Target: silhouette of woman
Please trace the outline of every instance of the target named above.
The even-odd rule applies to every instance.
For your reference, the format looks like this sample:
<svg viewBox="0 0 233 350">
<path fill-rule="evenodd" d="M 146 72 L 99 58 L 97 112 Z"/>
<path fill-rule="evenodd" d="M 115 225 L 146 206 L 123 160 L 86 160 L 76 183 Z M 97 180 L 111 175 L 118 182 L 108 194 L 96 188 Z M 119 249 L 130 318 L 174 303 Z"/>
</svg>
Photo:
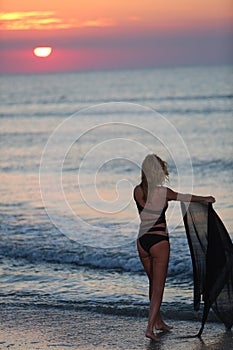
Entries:
<svg viewBox="0 0 233 350">
<path fill-rule="evenodd" d="M 169 239 L 167 230 L 165 213 L 168 206 L 168 202 L 172 200 L 187 202 L 206 202 L 215 203 L 215 198 L 211 196 L 206 197 L 189 194 L 184 194 L 175 192 L 171 189 L 163 186 L 164 182 L 168 179 L 169 175 L 167 167 L 167 163 L 155 154 L 148 154 L 142 163 L 141 176 L 141 183 L 134 188 L 134 196 L 141 221 L 139 231 L 137 242 L 137 246 L 140 259 L 149 280 L 149 293 L 150 305 L 148 323 L 145 336 L 157 342 L 158 338 L 154 333 L 154 329 L 168 331 L 173 327 L 168 325 L 161 319 L 160 308 L 162 301 L 168 266 L 170 250 Z"/>
</svg>

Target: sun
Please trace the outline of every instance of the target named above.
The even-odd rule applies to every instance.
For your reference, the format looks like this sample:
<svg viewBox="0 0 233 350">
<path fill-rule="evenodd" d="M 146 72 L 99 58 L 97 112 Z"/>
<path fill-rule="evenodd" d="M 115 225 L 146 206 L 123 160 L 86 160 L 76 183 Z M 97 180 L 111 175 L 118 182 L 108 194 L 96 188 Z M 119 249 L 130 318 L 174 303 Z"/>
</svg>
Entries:
<svg viewBox="0 0 233 350">
<path fill-rule="evenodd" d="M 33 50 L 33 52 L 36 57 L 40 57 L 44 58 L 50 56 L 52 52 L 52 47 L 48 46 L 43 47 L 41 46 L 37 47 L 36 46 Z"/>
</svg>

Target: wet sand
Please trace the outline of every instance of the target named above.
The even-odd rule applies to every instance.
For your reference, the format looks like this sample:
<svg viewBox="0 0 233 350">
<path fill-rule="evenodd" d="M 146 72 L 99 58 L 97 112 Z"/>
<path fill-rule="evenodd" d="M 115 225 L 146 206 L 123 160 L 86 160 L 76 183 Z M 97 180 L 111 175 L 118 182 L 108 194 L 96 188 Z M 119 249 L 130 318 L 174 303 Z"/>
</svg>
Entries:
<svg viewBox="0 0 233 350">
<path fill-rule="evenodd" d="M 61 350 L 66 349 L 79 349 L 90 350 L 95 349 L 99 350 L 103 349 L 114 350 L 112 349 L 133 350 L 140 349 L 150 350 L 154 349 L 161 350 L 197 350 L 201 349 L 216 350 L 228 350 L 233 349 L 233 331 L 226 331 L 222 324 L 210 322 L 207 323 L 201 339 L 191 337 L 198 332 L 201 322 L 189 321 L 165 320 L 174 327 L 172 331 L 168 333 L 157 332 L 159 341 L 155 343 L 144 337 L 144 333 L 147 322 L 147 318 L 99 314 L 86 311 L 67 310 L 9 306 L 1 305 L 0 310 L 1 314 L 0 319 L 0 349 L 26 350 L 41 349 L 57 349 Z"/>
</svg>

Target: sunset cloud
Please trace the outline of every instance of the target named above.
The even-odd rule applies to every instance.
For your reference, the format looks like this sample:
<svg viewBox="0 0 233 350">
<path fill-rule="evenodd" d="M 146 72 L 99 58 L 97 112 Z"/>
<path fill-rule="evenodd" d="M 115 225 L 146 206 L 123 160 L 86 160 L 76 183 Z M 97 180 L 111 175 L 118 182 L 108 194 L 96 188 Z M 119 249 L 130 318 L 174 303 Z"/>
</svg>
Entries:
<svg viewBox="0 0 233 350">
<path fill-rule="evenodd" d="M 72 18 L 65 19 L 57 17 L 54 11 L 29 11 L 27 12 L 16 12 L 0 13 L 0 24 L 1 22 L 0 30 L 38 30 L 59 29 L 63 29 L 89 27 L 103 27 L 114 26 L 116 23 L 110 18 L 90 19 L 79 23 L 76 19 Z"/>
<path fill-rule="evenodd" d="M 46 16 L 50 16 L 54 14 L 54 12 L 52 11 L 48 11 L 40 12 L 36 11 L 32 11 L 30 12 L 14 12 L 4 13 L 0 13 L 0 18 L 3 22 L 4 21 L 21 20 L 22 19 L 41 16 L 41 17 Z"/>
<path fill-rule="evenodd" d="M 2 0 L 0 7 L 0 72 L 38 72 L 43 70 L 38 64 L 45 64 L 45 61 L 36 59 L 33 53 L 33 48 L 37 46 L 49 46 L 53 47 L 53 53 L 47 61 L 52 65 L 47 67 L 47 71 L 72 71 L 86 69 L 95 69 L 125 67 L 150 67 L 162 65 L 201 64 L 232 64 L 233 56 L 232 38 L 233 28 L 232 0 L 177 0 L 169 1 L 138 0 L 130 1 L 120 1 L 98 0 L 94 1 L 78 0 L 61 1 L 53 0 Z"/>
<path fill-rule="evenodd" d="M 104 18 L 100 19 L 94 20 L 89 20 L 84 22 L 79 25 L 81 27 L 102 27 L 115 26 L 116 24 L 112 19 Z"/>
<path fill-rule="evenodd" d="M 29 11 L 27 12 L 18 12 L 0 13 L 1 30 L 17 30 L 46 29 L 50 29 L 52 25 L 52 27 L 64 28 L 64 24 L 61 19 L 55 17 L 53 11 Z"/>
</svg>

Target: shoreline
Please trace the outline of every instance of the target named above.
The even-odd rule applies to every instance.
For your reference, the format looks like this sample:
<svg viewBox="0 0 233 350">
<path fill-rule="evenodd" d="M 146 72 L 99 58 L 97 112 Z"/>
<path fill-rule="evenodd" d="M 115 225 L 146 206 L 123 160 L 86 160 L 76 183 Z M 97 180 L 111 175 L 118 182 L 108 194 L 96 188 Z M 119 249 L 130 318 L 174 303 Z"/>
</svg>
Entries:
<svg viewBox="0 0 233 350">
<path fill-rule="evenodd" d="M 0 306 L 0 349 L 17 349 L 28 350 L 39 349 L 43 350 L 48 349 L 77 349 L 90 350 L 95 349 L 100 350 L 104 349 L 113 350 L 134 350 L 141 349 L 150 350 L 154 349 L 165 350 L 194 350 L 203 349 L 214 350 L 220 349 L 227 350 L 233 347 L 233 331 L 225 331 L 223 324 L 212 322 L 207 322 L 201 339 L 192 337 L 198 332 L 200 326 L 200 321 L 182 321 L 167 319 L 165 320 L 174 327 L 170 333 L 158 332 L 159 339 L 158 343 L 153 342 L 146 338 L 144 334 L 148 320 L 144 317 L 136 317 L 93 313 L 92 311 L 59 309 L 51 308 L 39 308 L 35 306 L 28 307 L 4 305 Z"/>
</svg>

